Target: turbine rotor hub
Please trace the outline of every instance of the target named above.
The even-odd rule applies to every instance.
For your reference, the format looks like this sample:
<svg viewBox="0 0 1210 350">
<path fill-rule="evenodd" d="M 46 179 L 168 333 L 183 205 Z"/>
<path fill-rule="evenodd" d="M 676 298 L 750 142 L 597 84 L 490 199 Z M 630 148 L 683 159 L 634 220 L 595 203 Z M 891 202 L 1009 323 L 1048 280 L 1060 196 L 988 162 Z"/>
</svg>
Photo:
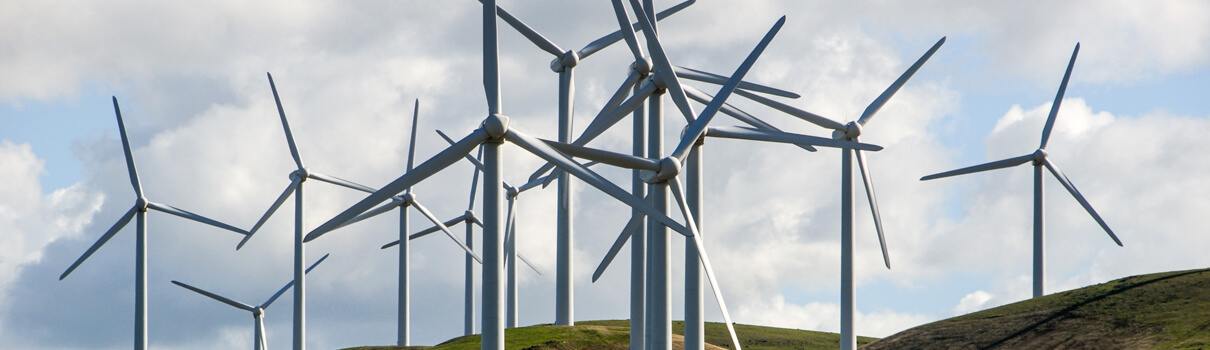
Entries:
<svg viewBox="0 0 1210 350">
<path fill-rule="evenodd" d="M 509 197 L 514 198 L 518 196 L 519 192 L 517 188 L 515 187 L 508 186 L 507 188 L 506 186 L 506 194 L 505 192 L 506 197 Z"/>
<path fill-rule="evenodd" d="M 845 126 L 843 130 L 834 130 L 832 135 L 833 139 L 842 140 L 852 140 L 858 138 L 862 133 L 862 128 L 860 124 L 854 121 L 849 121 Z"/>
<path fill-rule="evenodd" d="M 401 198 L 402 201 L 406 203 L 415 203 L 415 195 L 411 192 L 406 192 Z"/>
<path fill-rule="evenodd" d="M 552 60 L 549 67 L 555 72 L 562 72 L 568 68 L 574 68 L 579 62 L 580 58 L 576 52 L 569 50 L 561 56 Z"/>
<path fill-rule="evenodd" d="M 493 141 L 502 141 L 502 139 L 508 130 L 509 122 L 509 117 L 502 114 L 493 113 L 484 120 L 482 124 L 485 130 Z"/>
<path fill-rule="evenodd" d="M 138 207 L 138 211 L 142 212 L 146 212 L 148 208 L 149 204 L 149 200 L 148 202 L 145 197 L 140 196 L 136 200 L 135 205 L 137 209 Z"/>
<path fill-rule="evenodd" d="M 652 71 L 654 65 L 650 58 L 644 57 L 643 59 L 632 63 L 629 67 L 640 75 L 649 75 Z"/>
<path fill-rule="evenodd" d="M 258 317 L 263 315 L 264 313 L 264 308 L 260 307 L 257 307 L 252 310 L 254 317 Z"/>
<path fill-rule="evenodd" d="M 1037 149 L 1033 154 L 1033 164 L 1039 166 L 1044 164 L 1048 154 L 1044 149 Z"/>
<path fill-rule="evenodd" d="M 658 162 L 659 171 L 644 170 L 640 171 L 640 177 L 645 183 L 652 184 L 664 182 L 679 175 L 681 168 L 681 164 L 676 158 L 670 157 L 665 157 Z"/>
<path fill-rule="evenodd" d="M 309 170 L 306 168 L 299 168 L 299 169 L 291 173 L 289 176 L 291 180 L 299 182 L 306 181 L 309 177 Z"/>
</svg>

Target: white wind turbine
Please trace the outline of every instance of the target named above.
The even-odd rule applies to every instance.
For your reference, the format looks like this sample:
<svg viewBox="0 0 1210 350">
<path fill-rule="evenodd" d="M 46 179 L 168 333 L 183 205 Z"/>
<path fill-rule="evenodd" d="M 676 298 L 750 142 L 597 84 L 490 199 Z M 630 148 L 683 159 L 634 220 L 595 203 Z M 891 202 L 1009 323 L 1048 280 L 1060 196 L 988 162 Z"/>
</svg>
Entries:
<svg viewBox="0 0 1210 350">
<path fill-rule="evenodd" d="M 454 163 L 480 145 L 484 146 L 484 253 L 483 293 L 484 297 L 482 349 L 504 349 L 503 266 L 504 224 L 500 209 L 504 196 L 501 175 L 501 160 L 500 145 L 506 140 L 534 154 L 631 207 L 639 210 L 664 226 L 692 237 L 698 237 L 690 219 L 688 227 L 680 224 L 641 199 L 634 196 L 567 156 L 571 154 L 612 165 L 635 169 L 643 169 L 655 174 L 664 162 L 534 138 L 509 125 L 509 118 L 501 113 L 496 30 L 496 1 L 486 0 L 483 8 L 484 32 L 484 85 L 488 103 L 488 114 L 481 126 L 459 141 L 354 205 L 308 233 L 304 241 L 311 241 L 338 227 L 347 221 Z M 697 244 L 708 275 L 713 281 L 712 270 L 704 251 Z M 729 81 L 732 90 L 738 81 Z M 720 98 L 725 98 L 727 94 L 720 94 Z"/>
<path fill-rule="evenodd" d="M 173 280 L 172 283 L 200 294 L 242 310 L 248 311 L 252 313 L 254 318 L 254 349 L 259 350 L 267 350 L 267 336 L 264 326 L 264 313 L 269 306 L 289 289 L 293 286 L 294 282 L 290 281 L 277 292 L 264 302 L 256 307 L 224 297 L 178 281 Z M 308 273 L 330 255 L 326 254 L 306 269 L 305 273 Z"/>
<path fill-rule="evenodd" d="M 130 181 L 137 197 L 133 206 L 80 257 L 60 276 L 59 280 L 64 279 L 132 220 L 136 218 L 135 303 L 134 349 L 141 350 L 148 348 L 147 321 L 147 243 L 146 214 L 149 209 L 159 211 L 249 236 L 247 231 L 169 205 L 152 202 L 145 197 L 140 182 L 117 100 L 113 96 L 113 104 L 117 120 Z"/>
<path fill-rule="evenodd" d="M 312 171 L 305 166 L 300 156 L 271 74 L 267 74 L 268 78 L 290 150 L 297 169 L 290 174 L 291 183 L 265 213 L 250 232 L 255 233 L 282 204 L 292 195 L 295 199 L 294 266 L 294 278 L 295 283 L 294 294 L 293 333 L 293 350 L 305 350 L 305 285 L 304 262 L 305 255 L 303 229 L 304 208 L 303 203 L 303 185 L 308 179 L 312 179 L 368 193 L 373 193 L 374 189 L 346 180 Z M 435 222 L 440 222 L 435 217 L 418 205 L 417 207 L 425 215 Z M 248 234 L 236 248 L 240 249 L 251 238 L 253 234 Z"/>
<path fill-rule="evenodd" d="M 574 67 L 583 59 L 623 38 L 623 30 L 615 31 L 592 42 L 579 51 L 565 50 L 502 8 L 497 7 L 498 16 L 537 46 L 555 57 L 550 64 L 552 71 L 559 74 L 558 141 L 562 143 L 571 143 L 572 132 L 575 88 L 574 79 Z M 555 311 L 556 317 L 555 324 L 566 326 L 574 325 L 574 284 L 571 280 L 574 273 L 573 258 L 574 248 L 573 217 L 573 193 L 570 188 L 569 178 L 564 173 L 560 172 L 553 178 L 558 180 L 556 213 L 557 219 L 556 232 L 557 260 Z M 657 15 L 657 19 L 662 19 L 693 4 L 697 0 L 688 0 L 666 10 Z M 630 31 L 638 25 L 627 22 L 631 25 Z"/>
<path fill-rule="evenodd" d="M 450 231 L 447 224 L 443 224 L 427 208 L 417 201 L 413 189 L 409 186 L 403 195 L 392 197 L 391 202 L 373 209 L 346 222 L 339 227 L 346 226 L 382 214 L 399 207 L 400 216 L 399 235 L 401 239 L 408 237 L 409 218 L 407 207 L 412 206 L 436 225 L 433 232 L 440 230 L 463 249 L 467 253 L 468 267 L 471 259 L 481 262 L 480 257 L 474 253 L 469 245 L 469 232 L 466 244 Z M 397 345 L 402 346 L 410 346 L 410 245 L 404 244 L 401 248 L 399 254 Z M 411 135 L 407 165 L 409 173 L 413 169 L 416 139 L 417 135 L 419 102 L 417 98 L 414 107 Z M 262 220 L 261 223 L 287 198 L 290 192 L 289 187 Z M 286 127 L 287 137 L 297 160 L 297 155 L 291 135 L 283 112 L 282 117 L 283 123 Z M 342 185 L 369 193 L 374 193 L 373 189 L 359 185 L 353 187 Z M 473 321 L 467 325 L 466 335 L 473 334 Z M 467 303 L 473 308 L 473 299 Z M 299 164 L 301 170 L 301 160 Z"/>
<path fill-rule="evenodd" d="M 856 311 L 855 292 L 853 277 L 853 237 L 852 162 L 854 154 L 861 173 L 882 251 L 885 264 L 889 270 L 890 266 L 882 225 L 872 181 L 864 154 L 858 149 L 847 150 L 843 150 L 841 182 L 842 193 L 841 246 L 841 349 L 846 350 L 856 349 L 856 336 L 854 332 L 854 315 Z M 945 36 L 937 42 L 866 108 L 858 119 L 845 124 L 741 90 L 736 92 L 752 100 L 825 128 L 832 129 L 834 139 L 857 142 L 863 128 L 870 120 L 946 41 Z"/>
<path fill-rule="evenodd" d="M 1080 45 L 1077 43 L 1071 57 L 1059 89 L 1053 102 L 1043 131 L 1040 146 L 1032 153 L 1021 156 L 922 177 L 922 181 L 1016 166 L 1029 162 L 1034 166 L 1033 277 L 1033 297 L 1044 296 L 1044 224 L 1043 201 L 1043 167 L 1050 171 L 1054 176 L 1096 221 L 1118 246 L 1124 245 L 1068 178 L 1048 157 L 1046 147 L 1073 69 Z"/>
</svg>

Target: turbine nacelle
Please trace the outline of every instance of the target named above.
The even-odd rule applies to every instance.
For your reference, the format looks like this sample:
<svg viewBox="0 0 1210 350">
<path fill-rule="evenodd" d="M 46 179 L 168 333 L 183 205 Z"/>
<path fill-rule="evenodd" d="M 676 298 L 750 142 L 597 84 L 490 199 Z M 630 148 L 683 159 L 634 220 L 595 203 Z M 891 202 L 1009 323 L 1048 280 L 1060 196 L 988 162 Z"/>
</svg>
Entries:
<svg viewBox="0 0 1210 350">
<path fill-rule="evenodd" d="M 852 140 L 858 138 L 862 133 L 862 128 L 861 124 L 855 121 L 851 121 L 844 125 L 844 129 L 838 129 L 833 131 L 832 135 L 833 139 L 842 140 Z"/>
<path fill-rule="evenodd" d="M 671 157 L 666 157 L 658 161 L 658 171 L 644 170 L 640 171 L 640 177 L 645 183 L 652 184 L 664 182 L 677 176 L 678 176 L 681 170 L 681 163 L 677 158 Z"/>
<path fill-rule="evenodd" d="M 302 167 L 297 170 L 288 174 L 291 181 L 297 182 L 301 182 L 305 181 L 310 177 L 310 173 L 308 169 L 304 167 Z"/>
<path fill-rule="evenodd" d="M 578 63 L 580 59 L 578 53 L 572 50 L 568 50 L 563 55 L 552 60 L 550 64 L 552 71 L 560 73 L 565 71 L 566 68 L 574 68 Z"/>
<path fill-rule="evenodd" d="M 1046 160 L 1048 153 L 1043 149 L 1037 149 L 1033 154 L 1033 165 L 1037 166 L 1041 166 L 1045 165 Z"/>
</svg>

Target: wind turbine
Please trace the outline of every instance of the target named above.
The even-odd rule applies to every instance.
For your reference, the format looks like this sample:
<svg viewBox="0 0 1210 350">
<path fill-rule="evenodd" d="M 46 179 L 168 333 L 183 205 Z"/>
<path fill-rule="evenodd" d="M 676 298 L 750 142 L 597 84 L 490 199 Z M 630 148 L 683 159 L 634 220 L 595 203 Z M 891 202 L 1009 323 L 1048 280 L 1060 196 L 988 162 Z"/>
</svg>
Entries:
<svg viewBox="0 0 1210 350">
<path fill-rule="evenodd" d="M 1046 147 L 1050 136 L 1080 47 L 1077 42 L 1058 91 L 1052 105 L 1043 131 L 1040 146 L 1032 153 L 1021 156 L 921 177 L 922 181 L 1016 166 L 1030 161 L 1034 167 L 1033 276 L 1033 298 L 1044 296 L 1044 224 L 1043 201 L 1043 167 L 1050 171 L 1054 176 L 1097 222 L 1118 246 L 1124 245 L 1068 178 L 1048 157 Z"/>
<path fill-rule="evenodd" d="M 312 171 L 305 166 L 300 156 L 271 74 L 267 73 L 270 85 L 292 157 L 297 167 L 290 175 L 291 183 L 276 200 L 260 219 L 249 234 L 237 246 L 237 250 L 243 247 L 253 235 L 292 194 L 295 198 L 294 263 L 294 279 L 295 283 L 293 303 L 293 350 L 305 350 L 305 282 L 304 263 L 305 255 L 303 231 L 304 207 L 303 192 L 304 184 L 308 179 L 312 179 L 363 192 L 372 193 L 374 189 L 346 180 Z"/>
<path fill-rule="evenodd" d="M 342 227 L 382 214 L 396 208 L 400 208 L 400 226 L 399 237 L 403 242 L 407 242 L 409 221 L 407 207 L 412 206 L 436 225 L 431 232 L 439 230 L 445 233 L 452 241 L 460 246 L 467 253 L 468 269 L 471 259 L 481 262 L 480 256 L 476 255 L 468 244 L 470 240 L 468 228 L 468 242 L 465 243 L 450 231 L 447 224 L 443 223 L 416 199 L 413 189 L 409 186 L 402 196 L 393 197 L 390 203 L 385 204 L 356 217 L 344 223 Z M 402 346 L 410 346 L 410 245 L 405 243 L 401 248 L 399 254 L 397 345 Z M 413 170 L 416 139 L 417 137 L 419 103 L 418 98 L 415 102 L 407 165 L 409 173 Z M 466 334 L 473 334 L 473 321 L 468 321 Z M 288 188 L 273 209 L 282 202 L 289 192 Z M 365 188 L 367 193 L 371 193 L 375 191 L 362 186 L 359 190 Z M 468 304 L 473 309 L 473 299 L 469 299 Z M 468 276 L 468 283 L 474 283 Z M 471 308 L 468 315 L 474 312 Z M 398 239 L 394 244 L 400 244 Z M 287 136 L 289 131 L 287 124 Z"/>
<path fill-rule="evenodd" d="M 147 243 L 146 214 L 149 209 L 155 210 L 242 234 L 249 235 L 248 231 L 168 205 L 149 201 L 144 195 L 140 182 L 117 100 L 114 96 L 112 100 L 117 119 L 130 181 L 137 197 L 133 206 L 80 257 L 60 276 L 58 280 L 63 280 L 132 220 L 136 219 L 135 303 L 134 349 L 141 350 L 148 348 L 147 323 Z"/>
<path fill-rule="evenodd" d="M 854 154 L 860 169 L 883 255 L 884 262 L 889 270 L 890 265 L 880 216 L 869 170 L 866 165 L 865 157 L 861 150 L 854 148 L 851 152 L 847 149 L 842 152 L 841 197 L 842 214 L 841 227 L 841 349 L 846 350 L 856 349 L 856 336 L 854 332 L 855 292 L 853 280 L 852 189 L 852 165 Z M 736 93 L 757 102 L 825 128 L 833 129 L 833 139 L 858 142 L 864 126 L 946 41 L 944 36 L 935 44 L 866 108 L 858 119 L 844 124 L 740 89 Z"/>
<path fill-rule="evenodd" d="M 570 154 L 612 165 L 656 173 L 664 162 L 538 139 L 518 130 L 501 111 L 496 32 L 496 1 L 486 0 L 483 7 L 484 33 L 484 85 L 488 103 L 488 114 L 481 126 L 457 142 L 416 167 L 308 233 L 305 241 L 314 240 L 373 207 L 449 166 L 481 144 L 484 149 L 484 274 L 484 299 L 482 349 L 491 350 L 504 349 L 504 311 L 502 307 L 504 283 L 502 278 L 504 225 L 500 208 L 504 197 L 501 175 L 501 155 L 499 147 L 506 140 L 534 154 L 631 207 L 636 208 L 664 226 L 692 237 L 697 237 L 691 219 L 687 219 L 688 227 L 677 222 L 639 198 L 634 196 L 567 156 Z M 703 249 L 701 259 L 706 268 L 707 275 L 713 280 L 708 258 Z M 720 94 L 719 99 L 725 98 L 726 94 Z"/>
<path fill-rule="evenodd" d="M 254 349 L 259 350 L 267 350 L 267 336 L 264 326 L 264 313 L 270 305 L 289 289 L 293 286 L 294 282 L 290 281 L 282 288 L 263 303 L 258 306 L 253 306 L 224 297 L 178 281 L 173 280 L 172 283 L 187 289 L 234 307 L 240 309 L 251 312 L 254 318 Z M 308 273 L 330 255 L 326 254 L 306 269 L 305 273 Z"/>
<path fill-rule="evenodd" d="M 555 57 L 550 64 L 550 69 L 559 74 L 558 141 L 562 143 L 571 143 L 575 88 L 574 81 L 574 67 L 583 59 L 623 38 L 621 29 L 592 42 L 579 51 L 565 50 L 501 8 L 496 8 L 498 16 L 537 46 Z M 570 179 L 561 172 L 556 176 L 558 180 L 557 193 L 556 277 L 555 324 L 565 326 L 574 325 L 574 284 L 571 280 L 574 272 L 573 259 L 574 234 L 572 229 L 573 193 L 570 188 Z M 662 19 L 693 4 L 696 0 L 688 0 L 660 13 L 656 19 Z"/>
</svg>

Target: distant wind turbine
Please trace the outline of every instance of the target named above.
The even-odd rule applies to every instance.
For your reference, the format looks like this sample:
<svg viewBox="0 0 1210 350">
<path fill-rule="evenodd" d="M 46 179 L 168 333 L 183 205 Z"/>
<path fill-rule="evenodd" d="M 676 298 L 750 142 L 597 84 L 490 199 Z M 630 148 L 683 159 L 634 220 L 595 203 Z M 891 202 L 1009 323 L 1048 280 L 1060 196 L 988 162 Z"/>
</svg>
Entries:
<svg viewBox="0 0 1210 350">
<path fill-rule="evenodd" d="M 242 310 L 248 311 L 252 313 L 254 318 L 254 350 L 267 350 L 267 336 L 264 326 L 264 313 L 269 306 L 289 289 L 293 286 L 294 282 L 290 281 L 282 288 L 263 303 L 257 306 L 253 306 L 224 297 L 178 281 L 173 280 L 172 283 L 200 294 Z M 307 274 L 330 255 L 326 254 L 305 270 Z"/>
<path fill-rule="evenodd" d="M 1021 156 L 921 177 L 922 181 L 1010 167 L 1032 162 L 1034 169 L 1033 274 L 1033 298 L 1044 296 L 1044 224 L 1043 201 L 1043 177 L 1042 168 L 1045 166 L 1105 231 L 1117 245 L 1123 246 L 1119 239 L 1068 178 L 1048 157 L 1046 146 L 1053 130 L 1054 124 L 1074 66 L 1080 46 L 1078 42 L 1074 49 L 1044 127 L 1039 148 L 1032 153 Z"/>
<path fill-rule="evenodd" d="M 135 273 L 135 310 L 134 349 L 143 350 L 148 347 L 147 322 L 147 245 L 146 212 L 150 209 L 159 211 L 249 236 L 249 232 L 169 205 L 151 202 L 144 196 L 118 103 L 114 96 L 113 103 L 131 184 L 137 197 L 134 205 L 80 257 L 58 278 L 63 280 L 132 220 L 137 217 Z"/>
</svg>

